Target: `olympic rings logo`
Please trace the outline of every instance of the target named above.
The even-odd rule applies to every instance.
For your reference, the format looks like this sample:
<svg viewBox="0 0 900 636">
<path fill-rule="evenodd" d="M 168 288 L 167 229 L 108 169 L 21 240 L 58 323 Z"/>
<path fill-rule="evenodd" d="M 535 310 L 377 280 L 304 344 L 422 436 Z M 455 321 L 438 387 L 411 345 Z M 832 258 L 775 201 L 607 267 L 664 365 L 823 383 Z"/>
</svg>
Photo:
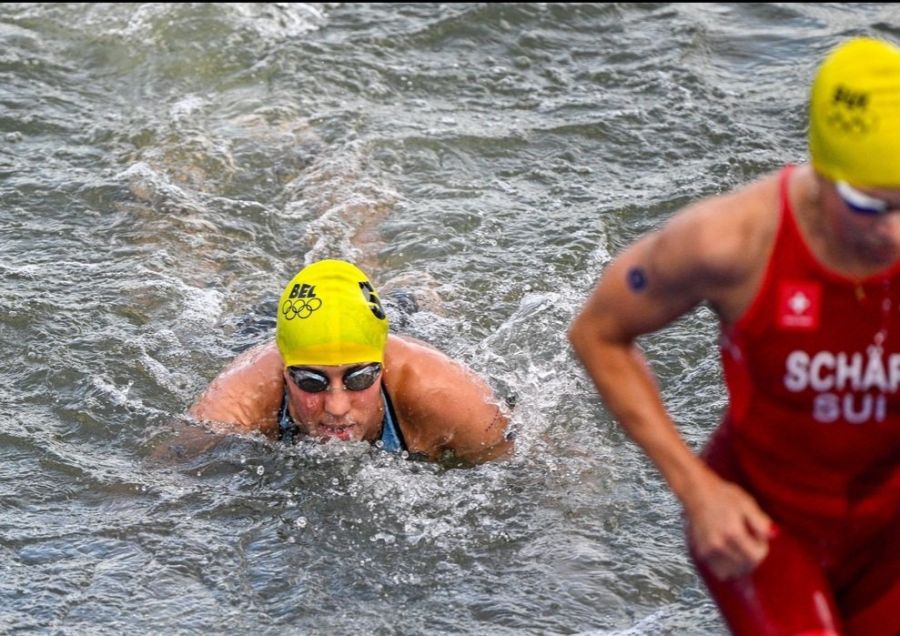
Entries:
<svg viewBox="0 0 900 636">
<path fill-rule="evenodd" d="M 868 134 L 876 128 L 877 122 L 874 116 L 861 114 L 849 113 L 845 112 L 845 109 L 836 108 L 827 114 L 826 120 L 829 126 L 845 134 L 857 136 Z"/>
<path fill-rule="evenodd" d="M 286 320 L 291 320 L 295 318 L 304 319 L 308 318 L 311 314 L 322 306 L 322 300 L 314 297 L 306 299 L 285 300 L 282 306 L 281 311 Z"/>
</svg>

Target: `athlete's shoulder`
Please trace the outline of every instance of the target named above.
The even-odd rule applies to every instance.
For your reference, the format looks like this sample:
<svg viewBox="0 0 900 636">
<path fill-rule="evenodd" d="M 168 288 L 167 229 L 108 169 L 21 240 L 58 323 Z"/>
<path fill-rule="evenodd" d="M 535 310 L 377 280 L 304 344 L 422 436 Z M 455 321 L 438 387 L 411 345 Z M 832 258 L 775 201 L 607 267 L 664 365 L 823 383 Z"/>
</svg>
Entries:
<svg viewBox="0 0 900 636">
<path fill-rule="evenodd" d="M 384 377 L 391 396 L 401 407 L 427 413 L 435 402 L 454 401 L 456 396 L 467 395 L 474 392 L 485 393 L 486 382 L 463 363 L 453 359 L 431 345 L 409 337 L 392 335 L 389 339 L 384 358 Z"/>
<path fill-rule="evenodd" d="M 384 360 L 384 371 L 386 380 L 393 386 L 402 389 L 412 386 L 419 386 L 441 381 L 443 371 L 450 367 L 456 366 L 450 358 L 434 347 L 420 340 L 407 336 L 400 336 L 391 334 L 385 347 Z"/>
<path fill-rule="evenodd" d="M 214 379 L 189 410 L 189 414 L 198 419 L 211 422 L 234 424 L 247 429 L 266 428 L 271 425 L 272 416 L 279 403 L 283 392 L 282 359 L 274 342 L 267 342 L 249 349 L 238 356 Z"/>
<path fill-rule="evenodd" d="M 775 173 L 730 191 L 707 197 L 687 207 L 670 220 L 659 233 L 654 246 L 654 253 L 664 260 L 672 259 L 684 263 L 685 271 L 689 277 L 698 276 L 727 285 L 738 282 L 757 269 L 765 261 L 778 227 L 781 207 L 779 201 L 779 175 Z"/>
<path fill-rule="evenodd" d="M 234 361 L 231 366 L 236 367 L 249 367 L 257 369 L 265 369 L 274 368 L 280 371 L 284 364 L 283 359 L 274 340 L 270 340 L 254 346 L 240 354 Z"/>
</svg>

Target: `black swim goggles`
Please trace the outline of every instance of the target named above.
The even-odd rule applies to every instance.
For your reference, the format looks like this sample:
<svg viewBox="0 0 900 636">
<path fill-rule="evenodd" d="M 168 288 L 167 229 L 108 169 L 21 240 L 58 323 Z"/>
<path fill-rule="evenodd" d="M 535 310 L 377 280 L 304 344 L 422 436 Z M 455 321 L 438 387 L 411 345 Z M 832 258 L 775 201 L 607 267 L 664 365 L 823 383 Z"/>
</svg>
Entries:
<svg viewBox="0 0 900 636">
<path fill-rule="evenodd" d="M 295 385 L 304 392 L 311 393 L 318 393 L 328 390 L 330 386 L 330 380 L 328 376 L 318 371 L 303 366 L 293 366 L 286 369 L 289 376 Z M 345 372 L 342 379 L 343 388 L 350 391 L 361 391 L 369 388 L 375 383 L 382 369 L 382 365 L 378 363 L 373 363 L 362 366 L 352 367 Z"/>
</svg>

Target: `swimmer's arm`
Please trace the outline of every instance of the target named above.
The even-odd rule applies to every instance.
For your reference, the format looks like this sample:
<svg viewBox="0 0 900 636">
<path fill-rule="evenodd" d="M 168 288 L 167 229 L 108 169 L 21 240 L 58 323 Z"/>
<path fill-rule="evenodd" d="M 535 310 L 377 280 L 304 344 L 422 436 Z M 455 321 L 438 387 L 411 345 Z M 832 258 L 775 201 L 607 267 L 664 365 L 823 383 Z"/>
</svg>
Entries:
<svg viewBox="0 0 900 636">
<path fill-rule="evenodd" d="M 280 405 L 280 398 L 274 398 L 283 388 L 280 363 L 281 359 L 273 343 L 252 348 L 233 361 L 210 385 L 186 413 L 192 422 L 180 421 L 175 423 L 176 435 L 156 447 L 150 455 L 152 460 L 165 462 L 186 460 L 202 454 L 223 440 L 227 435 L 259 431 L 272 437 L 277 431 L 277 410 Z"/>
<path fill-rule="evenodd" d="M 439 452 L 450 451 L 453 457 L 469 463 L 481 463 L 509 456 L 513 450 L 514 443 L 510 434 L 508 413 L 485 382 L 471 371 L 453 363 L 452 367 L 446 370 L 445 387 L 451 388 L 440 393 L 435 392 L 432 417 L 435 427 L 443 432 L 440 439 Z"/>
<path fill-rule="evenodd" d="M 390 351 L 397 352 L 402 349 L 402 353 L 396 356 L 404 361 L 389 377 L 389 388 L 401 421 L 407 423 L 407 440 L 411 451 L 422 452 L 433 460 L 439 460 L 448 451 L 454 458 L 470 463 L 479 463 L 501 458 L 510 455 L 514 445 L 508 430 L 509 421 L 507 412 L 486 382 L 474 372 L 427 345 L 411 340 L 393 338 Z"/>
<path fill-rule="evenodd" d="M 663 404 L 655 380 L 635 344 L 637 336 L 659 330 L 706 299 L 715 305 L 726 290 L 739 283 L 743 274 L 741 256 L 731 252 L 738 238 L 720 223 L 725 210 L 701 208 L 677 217 L 664 228 L 638 241 L 612 262 L 569 329 L 568 336 L 576 354 L 614 417 L 653 461 L 685 509 L 697 549 L 719 575 L 730 576 L 754 565 L 766 554 L 769 519 L 745 492 L 717 477 L 686 445 Z"/>
<path fill-rule="evenodd" d="M 283 397 L 284 385 L 282 359 L 274 343 L 270 342 L 255 347 L 241 354 L 215 378 L 188 411 L 189 416 L 206 423 L 216 432 L 237 433 L 246 433 L 258 431 L 271 436 L 277 433 L 277 414 Z"/>
<path fill-rule="evenodd" d="M 179 421 L 174 424 L 176 435 L 156 446 L 150 455 L 150 460 L 166 463 L 192 459 L 206 452 L 228 436 L 222 433 L 217 433 L 205 428 Z"/>
</svg>

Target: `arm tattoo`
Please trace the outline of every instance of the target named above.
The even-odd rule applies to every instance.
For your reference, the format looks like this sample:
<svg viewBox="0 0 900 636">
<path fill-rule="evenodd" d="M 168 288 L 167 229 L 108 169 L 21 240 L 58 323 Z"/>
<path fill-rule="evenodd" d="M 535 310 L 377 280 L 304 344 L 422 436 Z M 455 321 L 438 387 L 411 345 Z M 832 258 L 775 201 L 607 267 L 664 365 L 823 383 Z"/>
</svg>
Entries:
<svg viewBox="0 0 900 636">
<path fill-rule="evenodd" d="M 645 270 L 639 266 L 634 266 L 627 271 L 627 282 L 630 289 L 635 292 L 641 292 L 645 290 L 648 282 Z"/>
</svg>

